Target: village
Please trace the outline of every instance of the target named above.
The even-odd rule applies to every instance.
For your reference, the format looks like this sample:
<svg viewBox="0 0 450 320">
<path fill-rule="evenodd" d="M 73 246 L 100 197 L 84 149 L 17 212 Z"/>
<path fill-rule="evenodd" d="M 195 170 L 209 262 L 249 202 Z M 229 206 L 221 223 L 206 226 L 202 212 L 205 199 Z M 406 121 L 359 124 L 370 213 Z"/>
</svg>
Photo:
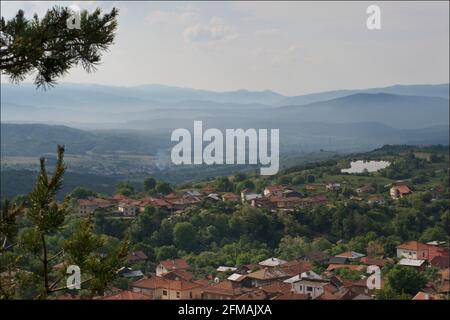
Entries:
<svg viewBox="0 0 450 320">
<path fill-rule="evenodd" d="M 224 279 L 208 277 L 200 279 L 196 278 L 187 261 L 180 259 L 168 259 L 159 262 L 153 273 L 144 275 L 141 271 L 128 267 L 121 268 L 118 272 L 121 277 L 134 279 L 129 290 L 113 288 L 103 296 L 96 297 L 93 299 L 116 300 L 197 300 L 201 299 L 209 300 L 374 300 L 376 288 L 369 286 L 366 276 L 356 280 L 343 279 L 334 274 L 338 269 L 365 270 L 370 266 L 384 267 L 387 263 L 394 263 L 393 259 L 386 259 L 382 257 L 370 257 L 350 250 L 331 257 L 321 252 L 313 252 L 291 261 L 287 261 L 274 257 L 269 258 L 254 265 L 244 265 L 238 268 L 229 266 L 218 266 L 217 271 L 227 275 Z M 433 242 L 425 244 L 414 241 L 397 245 L 397 264 L 416 269 L 421 272 L 425 272 L 427 268 L 434 267 L 439 269 L 439 278 L 433 283 L 427 283 L 425 287 L 414 295 L 413 300 L 432 300 L 447 299 L 450 292 L 449 259 L 449 251 L 443 243 Z M 139 262 L 145 262 L 148 258 L 144 253 L 139 251 L 128 254 L 127 262 L 129 266 Z M 313 271 L 315 265 L 325 266 L 325 272 L 319 274 Z M 78 299 L 75 295 L 65 294 L 57 297 L 57 299 Z M 380 290 L 386 281 L 381 273 Z"/>
<path fill-rule="evenodd" d="M 275 211 L 279 210 L 288 212 L 300 208 L 315 205 L 327 205 L 327 197 L 318 189 L 322 189 L 330 193 L 341 191 L 341 183 L 330 183 L 326 184 L 310 184 L 305 186 L 305 190 L 318 194 L 310 197 L 303 197 L 301 193 L 289 187 L 280 185 L 272 185 L 265 187 L 262 193 L 258 193 L 248 188 L 241 191 L 240 196 L 232 192 L 217 193 L 212 185 L 205 185 L 201 190 L 188 190 L 155 197 L 150 197 L 145 194 L 136 199 L 120 194 L 116 194 L 110 197 L 90 197 L 78 200 L 78 211 L 81 216 L 88 215 L 99 209 L 111 217 L 131 218 L 144 211 L 146 207 L 152 206 L 169 214 L 182 214 L 184 210 L 205 201 L 217 202 L 224 201 L 246 204 Z M 389 198 L 396 200 L 400 199 L 413 192 L 406 183 L 399 181 L 389 189 Z M 385 195 L 369 195 L 365 201 L 369 204 L 375 204 L 383 205 L 385 201 Z M 364 194 L 373 191 L 371 186 L 365 185 L 355 190 L 359 194 Z M 362 196 L 350 196 L 349 200 L 364 201 Z"/>
<path fill-rule="evenodd" d="M 448 299 L 450 291 L 449 258 L 448 244 L 437 240 L 424 243 L 416 241 L 409 241 L 396 246 L 396 257 L 365 254 L 353 251 L 345 251 L 333 256 L 321 251 L 310 252 L 289 261 L 276 257 L 271 257 L 256 264 L 218 266 L 214 275 L 199 276 L 186 260 L 180 258 L 168 259 L 156 262 L 156 268 L 151 272 L 144 272 L 138 267 L 150 259 L 141 251 L 130 252 L 123 267 L 118 272 L 119 276 L 128 280 L 130 284 L 126 289 L 113 288 L 103 296 L 94 299 L 117 300 L 137 299 L 190 300 L 208 299 L 221 300 L 370 300 L 376 298 L 376 291 L 383 288 L 386 280 L 380 270 L 379 288 L 375 288 L 367 281 L 370 274 L 366 271 L 369 266 L 376 266 L 381 270 L 388 265 L 398 265 L 408 267 L 420 273 L 424 273 L 431 268 L 437 269 L 437 278 L 415 293 L 413 300 L 427 300 Z M 303 196 L 302 192 L 288 186 L 280 185 L 267 185 L 260 194 L 248 188 L 241 190 L 240 195 L 230 192 L 217 192 L 212 185 L 206 184 L 200 189 L 185 190 L 152 197 L 145 195 L 133 198 L 118 194 L 108 197 L 93 197 L 78 200 L 79 215 L 86 216 L 99 210 L 111 219 L 132 219 L 144 212 L 146 207 L 152 206 L 170 216 L 175 215 L 182 216 L 187 209 L 205 202 L 226 202 L 244 206 L 263 208 L 272 212 L 283 212 L 288 214 L 302 208 L 317 206 L 325 206 L 329 204 L 328 196 L 341 190 L 342 184 L 333 182 L 305 184 L 304 189 L 308 191 L 309 197 Z M 382 206 L 389 201 L 397 201 L 411 194 L 414 189 L 402 180 L 391 185 L 387 194 L 376 194 L 370 185 L 363 185 L 355 190 L 356 195 L 348 197 L 348 201 L 364 202 L 374 206 Z M 351 280 L 342 277 L 342 269 L 360 273 L 360 278 Z M 58 299 L 72 299 L 78 297 L 68 294 L 57 296 Z"/>
</svg>

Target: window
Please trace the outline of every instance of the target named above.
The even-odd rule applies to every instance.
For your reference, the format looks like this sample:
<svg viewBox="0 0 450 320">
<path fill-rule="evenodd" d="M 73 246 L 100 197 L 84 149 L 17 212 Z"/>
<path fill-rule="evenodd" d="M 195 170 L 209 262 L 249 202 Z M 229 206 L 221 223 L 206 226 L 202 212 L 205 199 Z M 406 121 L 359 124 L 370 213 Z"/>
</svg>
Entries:
<svg viewBox="0 0 450 320">
<path fill-rule="evenodd" d="M 180 296 L 180 292 L 176 292 L 176 298 L 178 298 L 179 300 Z"/>
<path fill-rule="evenodd" d="M 167 296 L 167 291 L 165 290 L 163 290 L 163 295 L 166 296 Z"/>
<path fill-rule="evenodd" d="M 312 292 L 312 287 L 308 286 L 306 287 L 308 292 Z"/>
<path fill-rule="evenodd" d="M 193 296 L 192 292 L 189 292 L 189 295 L 192 300 Z"/>
</svg>

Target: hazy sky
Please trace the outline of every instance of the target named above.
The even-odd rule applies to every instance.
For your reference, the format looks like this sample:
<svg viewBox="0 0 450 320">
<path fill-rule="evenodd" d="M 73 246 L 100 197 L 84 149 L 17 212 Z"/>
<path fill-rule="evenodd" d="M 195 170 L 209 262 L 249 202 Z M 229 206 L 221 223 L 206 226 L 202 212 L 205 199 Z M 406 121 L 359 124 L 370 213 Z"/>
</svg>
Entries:
<svg viewBox="0 0 450 320">
<path fill-rule="evenodd" d="M 122 85 L 134 85 L 152 83 L 225 91 L 239 89 L 259 90 L 270 89 L 286 94 L 300 94 L 338 89 L 349 89 L 415 83 L 449 83 L 449 5 L 448 1 L 436 2 L 341 2 L 190 2 L 94 2 L 70 1 L 58 4 L 65 5 L 77 4 L 81 9 L 93 10 L 97 6 L 107 10 L 114 6 L 119 9 L 119 27 L 115 44 L 103 58 L 103 63 L 95 74 L 86 74 L 81 68 L 72 70 L 62 81 Z M 28 17 L 36 12 L 41 16 L 54 2 L 40 1 L 28 2 L 1 2 L 2 16 L 9 18 L 21 7 Z M 366 27 L 366 8 L 371 4 L 380 5 L 382 29 L 370 31 Z"/>
</svg>

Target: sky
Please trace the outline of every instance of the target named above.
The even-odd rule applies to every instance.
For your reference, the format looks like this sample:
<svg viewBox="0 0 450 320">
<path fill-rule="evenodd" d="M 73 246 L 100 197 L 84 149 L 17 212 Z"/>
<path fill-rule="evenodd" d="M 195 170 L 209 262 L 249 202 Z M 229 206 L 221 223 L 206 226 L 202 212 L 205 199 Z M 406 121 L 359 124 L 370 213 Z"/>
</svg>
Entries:
<svg viewBox="0 0 450 320">
<path fill-rule="evenodd" d="M 59 82 L 92 83 L 123 86 L 131 86 L 145 84 L 160 84 L 220 91 L 228 91 L 241 89 L 256 90 L 272 90 L 289 95 L 295 95 L 341 89 L 357 89 L 386 86 L 396 84 L 449 83 L 449 2 L 404 2 L 255 2 L 195 2 L 69 1 L 57 3 L 61 5 L 76 5 L 91 12 L 96 6 L 110 11 L 113 6 L 119 9 L 118 28 L 115 43 L 104 56 L 97 72 L 89 75 L 80 67 L 73 70 Z M 47 1 L 1 1 L 1 15 L 9 19 L 21 8 L 28 17 L 35 13 L 40 16 L 56 2 Z M 381 10 L 381 30 L 368 30 L 366 23 L 368 16 L 365 9 L 372 4 L 378 5 Z"/>
</svg>

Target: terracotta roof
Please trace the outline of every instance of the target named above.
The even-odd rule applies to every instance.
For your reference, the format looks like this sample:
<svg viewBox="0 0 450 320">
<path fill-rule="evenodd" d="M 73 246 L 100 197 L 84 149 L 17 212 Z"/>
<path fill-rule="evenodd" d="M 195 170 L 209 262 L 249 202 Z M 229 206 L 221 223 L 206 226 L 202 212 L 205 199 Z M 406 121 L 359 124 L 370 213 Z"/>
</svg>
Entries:
<svg viewBox="0 0 450 320">
<path fill-rule="evenodd" d="M 261 289 L 270 295 L 274 295 L 283 293 L 287 293 L 291 291 L 292 287 L 292 285 L 287 283 L 277 281 L 272 283 L 261 286 L 260 290 Z"/>
<path fill-rule="evenodd" d="M 274 300 L 309 300 L 309 296 L 306 294 L 301 294 L 293 292 L 284 292 L 274 298 Z"/>
<path fill-rule="evenodd" d="M 422 250 L 426 250 L 428 249 L 428 245 L 421 243 L 417 241 L 411 241 L 399 245 L 398 244 L 397 249 L 411 250 L 418 251 Z"/>
<path fill-rule="evenodd" d="M 237 298 L 236 300 L 264 300 L 268 298 L 267 294 L 262 290 L 260 289 L 252 291 L 245 293 L 238 297 Z"/>
<path fill-rule="evenodd" d="M 439 288 L 439 293 L 446 293 L 446 294 L 450 293 L 450 280 L 446 279 L 448 280 L 443 281 L 443 282 Z"/>
<path fill-rule="evenodd" d="M 140 201 L 131 199 L 127 199 L 125 200 L 119 201 L 118 206 L 121 207 L 127 207 L 138 206 L 140 205 Z"/>
<path fill-rule="evenodd" d="M 339 269 L 345 268 L 356 271 L 360 271 L 366 268 L 362 265 L 358 265 L 340 264 L 331 264 L 327 267 L 327 271 L 331 271 Z"/>
<path fill-rule="evenodd" d="M 165 279 L 161 277 L 152 277 L 150 278 L 144 278 L 137 281 L 132 284 L 133 287 L 152 289 L 161 288 L 166 289 L 177 290 L 181 291 L 188 290 L 195 288 L 199 288 L 202 286 L 198 283 L 187 281 L 182 279 L 178 280 L 173 280 Z"/>
<path fill-rule="evenodd" d="M 111 201 L 106 199 L 100 198 L 95 198 L 91 197 L 87 199 L 79 199 L 78 201 L 78 205 L 81 206 L 92 206 L 103 207 L 107 207 L 112 205 Z"/>
<path fill-rule="evenodd" d="M 449 268 L 445 268 L 447 269 L 440 270 L 439 273 L 440 274 L 442 279 L 445 280 L 450 280 L 450 270 Z"/>
<path fill-rule="evenodd" d="M 223 194 L 222 197 L 222 198 L 227 199 L 237 199 L 241 198 L 239 196 L 235 194 L 230 192 L 227 192 Z"/>
<path fill-rule="evenodd" d="M 322 294 L 315 299 L 319 300 L 336 300 L 336 298 L 335 294 L 338 290 L 336 287 L 331 284 L 327 284 L 323 286 L 323 290 L 324 290 Z"/>
<path fill-rule="evenodd" d="M 198 284 L 203 287 L 205 287 L 209 285 L 211 281 L 207 279 L 203 278 L 204 279 L 200 279 L 193 281 L 193 282 Z"/>
<path fill-rule="evenodd" d="M 151 277 L 149 278 L 143 278 L 136 281 L 132 283 L 132 286 L 135 287 L 149 289 L 163 288 L 164 287 L 168 284 L 168 280 L 165 279 L 161 277 Z"/>
<path fill-rule="evenodd" d="M 161 261 L 160 260 L 160 264 L 164 266 L 165 269 L 169 271 L 172 270 L 184 269 L 188 269 L 189 267 L 188 263 L 183 259 L 169 259 Z"/>
<path fill-rule="evenodd" d="M 117 202 L 122 200 L 126 200 L 130 199 L 130 198 L 124 195 L 120 194 L 114 194 L 113 196 L 109 198 L 111 200 Z"/>
<path fill-rule="evenodd" d="M 377 258 L 369 257 L 364 257 L 360 260 L 362 264 L 369 265 L 375 265 L 381 267 L 382 267 L 386 264 L 386 260 Z"/>
<path fill-rule="evenodd" d="M 309 271 L 313 269 L 313 265 L 311 263 L 302 261 L 291 261 L 287 263 L 282 265 L 281 264 L 281 269 L 287 274 L 291 276 L 293 276 L 297 274 L 300 274 L 306 271 Z"/>
<path fill-rule="evenodd" d="M 440 269 L 448 269 L 450 265 L 450 262 L 448 257 L 438 256 L 436 256 L 432 258 L 430 262 L 431 265 Z"/>
<path fill-rule="evenodd" d="M 380 195 L 372 195 L 368 197 L 368 201 L 374 202 L 377 201 L 385 201 L 385 200 L 384 196 Z"/>
<path fill-rule="evenodd" d="M 152 295 L 129 291 L 122 291 L 122 292 L 112 295 L 100 298 L 103 300 L 149 300 L 153 298 Z"/>
<path fill-rule="evenodd" d="M 163 199 L 158 198 L 154 198 L 153 200 L 152 198 L 152 203 L 154 206 L 161 207 L 166 207 L 170 208 L 172 207 L 171 204 Z"/>
<path fill-rule="evenodd" d="M 351 300 L 358 296 L 359 294 L 352 289 L 350 288 L 341 288 L 333 294 L 333 298 L 330 299 L 333 300 Z"/>
<path fill-rule="evenodd" d="M 414 300 L 440 300 L 439 297 L 432 294 L 426 293 L 422 291 L 420 291 L 411 299 Z"/>
<path fill-rule="evenodd" d="M 406 185 L 395 185 L 397 186 L 393 186 L 394 190 L 400 194 L 406 194 L 411 193 L 411 189 Z"/>
<path fill-rule="evenodd" d="M 281 202 L 298 203 L 300 203 L 302 200 L 302 198 L 298 197 L 291 197 L 275 196 L 271 196 L 269 199 L 270 202 L 276 202 L 274 203 Z"/>
<path fill-rule="evenodd" d="M 265 189 L 266 190 L 269 192 L 280 191 L 284 190 L 283 186 L 279 185 L 272 185 L 270 186 L 266 186 Z"/>
<path fill-rule="evenodd" d="M 214 283 L 209 286 L 204 288 L 202 292 L 213 294 L 225 295 L 230 296 L 238 296 L 244 293 L 245 291 L 243 288 L 236 284 L 228 280 L 225 280 L 218 283 Z"/>
<path fill-rule="evenodd" d="M 134 252 L 130 252 L 127 256 L 127 261 L 134 262 L 132 261 L 137 261 L 148 260 L 148 258 L 144 252 L 142 251 L 132 251 Z"/>
<path fill-rule="evenodd" d="M 182 270 L 172 270 L 162 275 L 161 277 L 172 280 L 181 279 L 188 281 L 190 281 L 193 279 L 194 275 L 193 273 Z"/>
</svg>

